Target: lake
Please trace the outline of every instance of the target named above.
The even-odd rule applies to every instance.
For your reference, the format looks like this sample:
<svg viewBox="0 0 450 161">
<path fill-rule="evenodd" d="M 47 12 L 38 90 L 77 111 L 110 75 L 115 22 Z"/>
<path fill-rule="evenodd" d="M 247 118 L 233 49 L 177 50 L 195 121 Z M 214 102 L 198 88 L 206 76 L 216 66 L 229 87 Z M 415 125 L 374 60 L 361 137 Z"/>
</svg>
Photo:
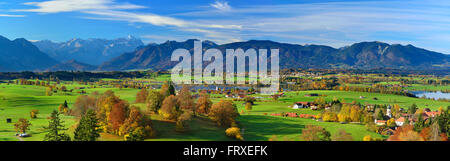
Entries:
<svg viewBox="0 0 450 161">
<path fill-rule="evenodd" d="M 426 98 L 439 99 L 439 98 L 450 99 L 450 93 L 443 93 L 440 91 L 435 92 L 419 91 L 411 91 L 411 93 L 412 93 L 418 97 L 422 97 L 425 96 Z"/>
</svg>

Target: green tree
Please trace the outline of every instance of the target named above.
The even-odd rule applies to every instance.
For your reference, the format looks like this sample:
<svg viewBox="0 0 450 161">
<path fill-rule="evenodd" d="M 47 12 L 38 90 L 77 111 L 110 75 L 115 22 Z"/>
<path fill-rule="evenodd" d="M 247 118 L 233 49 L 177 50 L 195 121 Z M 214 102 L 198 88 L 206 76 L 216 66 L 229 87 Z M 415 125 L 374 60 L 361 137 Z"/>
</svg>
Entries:
<svg viewBox="0 0 450 161">
<path fill-rule="evenodd" d="M 405 121 L 404 121 L 403 125 L 409 125 L 410 123 L 409 117 L 405 117 Z"/>
<path fill-rule="evenodd" d="M 97 117 L 96 119 L 96 114 L 93 110 L 89 109 L 86 113 L 87 114 L 83 115 L 74 133 L 74 140 L 77 141 L 96 141 L 99 136 L 100 138 L 100 134 L 102 130 L 98 127 L 101 127 L 97 124 L 99 123 Z"/>
<path fill-rule="evenodd" d="M 147 98 L 146 103 L 147 108 L 149 111 L 158 112 L 158 111 L 161 107 L 162 103 L 164 99 L 164 96 L 159 92 L 152 90 L 153 91 L 149 91 Z"/>
<path fill-rule="evenodd" d="M 383 108 L 377 108 L 375 111 L 375 115 L 377 120 L 384 120 L 384 115 L 382 109 Z"/>
<path fill-rule="evenodd" d="M 422 129 L 426 127 L 425 122 L 425 121 L 422 114 L 419 114 L 418 117 L 417 121 L 414 123 L 414 130 L 418 132 L 420 132 Z"/>
<path fill-rule="evenodd" d="M 450 118 L 449 109 L 447 106 L 447 110 L 443 112 L 434 119 L 438 124 L 440 129 L 440 132 L 446 134 L 448 136 L 450 136 Z"/>
<path fill-rule="evenodd" d="M 374 122 L 373 115 L 373 114 L 366 112 L 363 114 L 363 122 L 364 124 L 373 123 Z"/>
<path fill-rule="evenodd" d="M 71 139 L 69 135 L 64 133 L 65 132 L 60 133 L 61 131 L 66 130 L 68 130 L 63 126 L 64 121 L 62 121 L 59 117 L 60 113 L 58 113 L 55 109 L 51 114 L 51 119 L 49 122 L 49 126 L 44 128 L 50 131 L 44 136 L 44 141 L 70 141 Z"/>
<path fill-rule="evenodd" d="M 408 114 L 415 114 L 417 109 L 417 106 L 414 102 L 409 108 L 408 110 Z"/>
<path fill-rule="evenodd" d="M 170 95 L 176 95 L 175 90 L 175 88 L 172 83 L 169 84 L 168 93 Z"/>
<path fill-rule="evenodd" d="M 138 127 L 130 133 L 124 136 L 124 137 L 126 141 L 143 141 L 145 138 L 145 131 L 143 127 Z"/>
<path fill-rule="evenodd" d="M 167 97 L 171 95 L 175 95 L 175 89 L 172 83 L 171 83 L 167 81 L 165 81 L 163 85 L 161 87 L 160 93 L 165 97 Z"/>
<path fill-rule="evenodd" d="M 68 104 L 66 100 L 65 99 L 63 106 L 64 108 L 68 108 Z"/>
</svg>

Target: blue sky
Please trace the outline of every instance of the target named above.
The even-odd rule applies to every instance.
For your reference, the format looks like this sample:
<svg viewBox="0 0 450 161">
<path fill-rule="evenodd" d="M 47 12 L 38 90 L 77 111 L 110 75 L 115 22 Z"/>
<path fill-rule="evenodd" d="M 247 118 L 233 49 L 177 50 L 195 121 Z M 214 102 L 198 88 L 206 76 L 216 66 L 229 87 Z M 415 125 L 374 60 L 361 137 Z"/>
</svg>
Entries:
<svg viewBox="0 0 450 161">
<path fill-rule="evenodd" d="M 155 42 L 159 43 L 169 40 L 181 41 L 192 38 L 215 41 L 219 44 L 253 39 L 268 40 L 299 44 L 319 44 L 340 47 L 363 41 L 381 41 L 393 44 L 410 44 L 427 49 L 450 54 L 450 2 L 443 0 L 385 0 L 371 1 L 331 0 L 325 1 L 313 0 L 217 0 L 50 0 L 1 0 L 0 5 L 0 35 L 13 39 L 21 37 L 31 40 L 41 40 L 66 41 L 73 38 L 105 38 L 110 39 L 132 35 L 140 38 L 147 43 Z"/>
</svg>

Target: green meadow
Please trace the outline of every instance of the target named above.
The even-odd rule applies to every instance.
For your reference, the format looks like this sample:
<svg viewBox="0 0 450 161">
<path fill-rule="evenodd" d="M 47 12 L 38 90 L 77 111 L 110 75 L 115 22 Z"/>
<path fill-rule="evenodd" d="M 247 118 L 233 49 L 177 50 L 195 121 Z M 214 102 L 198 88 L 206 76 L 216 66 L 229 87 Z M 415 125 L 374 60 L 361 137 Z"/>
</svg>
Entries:
<svg viewBox="0 0 450 161">
<path fill-rule="evenodd" d="M 355 140 L 362 140 L 363 136 L 370 135 L 376 138 L 386 137 L 366 130 L 364 125 L 356 124 L 344 124 L 328 122 L 321 122 L 310 119 L 271 116 L 269 114 L 285 112 L 294 112 L 304 114 L 317 114 L 321 111 L 316 111 L 308 109 L 292 109 L 293 102 L 302 101 L 314 101 L 317 97 L 305 97 L 305 94 L 316 93 L 324 97 L 328 102 L 335 98 L 345 102 L 350 102 L 355 101 L 364 104 L 397 104 L 406 109 L 414 103 L 420 108 L 429 108 L 436 111 L 439 107 L 448 107 L 450 103 L 446 102 L 395 95 L 375 93 L 342 91 L 324 90 L 305 91 L 285 92 L 285 96 L 275 101 L 269 96 L 265 95 L 252 95 L 258 99 L 252 110 L 246 110 L 242 101 L 235 101 L 241 115 L 238 119 L 239 125 L 243 130 L 243 135 L 246 140 L 255 140 L 266 141 L 272 138 L 279 140 L 301 140 L 300 136 L 303 128 L 307 125 L 320 125 L 333 134 L 340 129 L 343 129 L 352 135 Z M 7 84 L 5 83 L 0 84 L 0 141 L 19 141 L 19 138 L 15 137 L 14 122 L 21 118 L 27 118 L 32 124 L 31 128 L 27 133 L 33 135 L 22 139 L 26 141 L 36 141 L 43 140 L 46 133 L 44 127 L 48 125 L 48 118 L 52 110 L 57 110 L 58 106 L 67 101 L 70 109 L 79 95 L 76 91 L 85 90 L 88 94 L 97 91 L 101 93 L 110 90 L 114 91 L 121 99 L 125 99 L 132 104 L 145 109 L 145 104 L 134 104 L 136 93 L 140 90 L 127 88 L 116 88 L 105 86 L 93 88 L 93 86 L 67 82 L 60 84 L 66 86 L 69 90 L 73 88 L 73 92 L 63 92 L 59 91 L 51 96 L 45 96 L 45 87 L 40 86 Z M 189 132 L 185 133 L 181 133 L 175 132 L 175 123 L 161 118 L 161 116 L 152 114 L 151 116 L 154 127 L 157 132 L 157 137 L 153 139 L 147 139 L 147 141 L 160 141 L 164 140 L 179 141 L 202 140 L 200 141 L 217 140 L 225 141 L 234 139 L 225 136 L 225 128 L 216 126 L 216 124 L 204 116 L 194 117 L 189 123 Z M 61 115 L 67 129 L 66 133 L 72 135 L 77 122 L 74 117 Z M 109 134 L 102 134 L 101 140 L 112 140 L 116 141 L 123 140 L 123 138 Z M 212 94 L 211 98 L 213 102 L 217 102 L 222 99 L 232 99 L 219 94 Z M 30 119 L 30 111 L 34 109 L 39 109 L 38 119 Z M 13 123 L 6 123 L 6 118 L 11 118 Z M 74 89 L 77 87 L 86 87 L 83 89 Z M 168 78 L 159 78 L 159 80 L 164 80 Z"/>
</svg>

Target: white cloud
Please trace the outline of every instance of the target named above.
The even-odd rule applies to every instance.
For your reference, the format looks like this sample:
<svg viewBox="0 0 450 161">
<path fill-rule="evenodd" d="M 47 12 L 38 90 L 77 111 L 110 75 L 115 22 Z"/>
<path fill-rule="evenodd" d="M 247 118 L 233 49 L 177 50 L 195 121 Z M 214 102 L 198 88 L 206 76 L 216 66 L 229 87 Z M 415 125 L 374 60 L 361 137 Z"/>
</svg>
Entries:
<svg viewBox="0 0 450 161">
<path fill-rule="evenodd" d="M 371 40 L 380 40 L 394 43 L 398 42 L 402 43 L 407 42 L 423 44 L 426 49 L 434 46 L 422 39 L 427 36 L 432 36 L 439 39 L 432 42 L 441 41 L 448 44 L 450 40 L 438 35 L 442 33 L 450 33 L 450 16 L 448 12 L 449 2 L 444 3 L 439 0 L 426 2 L 415 0 L 393 1 L 366 1 L 311 3 L 275 5 L 232 6 L 233 8 L 225 1 L 218 0 L 206 7 L 200 7 L 194 12 L 179 12 L 167 15 L 160 15 L 152 13 L 135 11 L 146 7 L 128 3 L 120 3 L 115 0 L 49 0 L 42 2 L 30 2 L 25 4 L 36 7 L 31 9 L 22 9 L 18 11 L 45 13 L 72 12 L 80 12 L 86 14 L 83 18 L 128 22 L 132 24 L 141 23 L 168 27 L 169 30 L 177 30 L 187 34 L 196 33 L 197 37 L 224 43 L 242 40 L 255 39 L 272 39 L 297 43 L 311 43 L 332 45 L 336 47 L 347 43 Z M 171 37 L 170 32 L 166 35 L 158 38 Z M 183 38 L 182 33 L 174 38 Z M 379 36 L 382 32 L 385 36 Z"/>
<path fill-rule="evenodd" d="M 146 7 L 137 5 L 125 3 L 117 3 L 113 0 L 49 0 L 51 1 L 35 2 L 31 2 L 23 3 L 26 5 L 39 7 L 34 9 L 20 9 L 15 11 L 31 12 L 48 13 L 70 12 L 74 11 L 97 10 L 111 10 L 118 9 L 116 10 L 135 9 L 140 9 Z"/>
<path fill-rule="evenodd" d="M 202 28 L 231 29 L 239 29 L 242 27 L 238 25 L 218 24 L 209 24 L 198 23 L 194 21 L 186 21 L 184 20 L 166 16 L 163 16 L 151 13 L 138 13 L 126 11 L 121 10 L 126 10 L 146 8 L 145 6 L 141 6 L 127 3 L 118 3 L 113 0 L 49 0 L 51 1 L 37 2 L 29 2 L 24 4 L 38 7 L 34 9 L 20 9 L 15 11 L 46 13 L 73 12 L 75 11 L 88 14 L 92 16 L 85 16 L 85 18 L 93 19 L 106 20 L 125 21 L 133 23 L 145 23 L 154 25 L 159 26 L 173 26 L 183 28 L 193 27 Z"/>
<path fill-rule="evenodd" d="M 379 40 L 394 43 L 399 43 L 403 44 L 408 43 L 426 48 L 432 48 L 439 42 L 446 43 L 450 43 L 448 39 L 442 38 L 434 39 L 434 44 L 426 43 L 423 39 L 430 35 L 438 36 L 444 33 L 450 33 L 450 16 L 448 10 L 449 2 L 443 3 L 443 1 L 430 1 L 406 0 L 404 1 L 371 1 L 308 3 L 300 4 L 266 5 L 257 5 L 242 7 L 235 6 L 231 11 L 227 12 L 225 16 L 216 10 L 202 10 L 176 14 L 179 16 L 199 18 L 204 19 L 203 23 L 208 24 L 218 23 L 225 24 L 235 24 L 240 26 L 239 35 L 244 39 L 272 39 L 290 42 L 324 44 L 339 47 L 346 43 L 350 44 L 356 42 L 362 41 Z M 226 34 L 230 31 L 222 31 Z"/>
<path fill-rule="evenodd" d="M 219 1 L 215 1 L 215 3 L 210 4 L 210 6 L 217 9 L 221 11 L 229 11 L 231 10 L 231 6 L 227 3 L 229 2 L 224 1 L 224 2 Z"/>
<path fill-rule="evenodd" d="M 165 26 L 167 25 L 181 27 L 186 25 L 189 23 L 182 20 L 179 20 L 174 18 L 147 13 L 143 14 L 140 14 L 128 12 L 119 11 L 105 10 L 98 10 L 94 11 L 84 11 L 84 13 L 86 13 L 98 16 L 104 16 L 102 17 L 95 17 L 98 19 L 113 20 L 124 21 L 133 22 L 133 23 L 137 22 L 146 23 L 158 26 Z"/>
<path fill-rule="evenodd" d="M 18 15 L 4 14 L 0 14 L 0 17 L 25 17 L 25 15 Z"/>
</svg>

